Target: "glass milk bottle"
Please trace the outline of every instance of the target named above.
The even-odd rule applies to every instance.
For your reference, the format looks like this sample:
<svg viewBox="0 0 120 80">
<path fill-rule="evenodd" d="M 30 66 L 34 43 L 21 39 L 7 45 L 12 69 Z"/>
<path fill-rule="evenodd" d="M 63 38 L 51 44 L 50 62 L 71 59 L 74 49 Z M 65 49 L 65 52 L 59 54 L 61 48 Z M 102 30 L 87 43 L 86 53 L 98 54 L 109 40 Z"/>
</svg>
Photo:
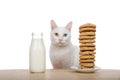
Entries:
<svg viewBox="0 0 120 80">
<path fill-rule="evenodd" d="M 30 49 L 30 59 L 29 66 L 30 72 L 45 72 L 45 67 L 46 69 L 45 62 L 45 48 L 43 40 L 43 34 L 42 33 L 40 34 L 32 33 L 32 39 Z"/>
</svg>

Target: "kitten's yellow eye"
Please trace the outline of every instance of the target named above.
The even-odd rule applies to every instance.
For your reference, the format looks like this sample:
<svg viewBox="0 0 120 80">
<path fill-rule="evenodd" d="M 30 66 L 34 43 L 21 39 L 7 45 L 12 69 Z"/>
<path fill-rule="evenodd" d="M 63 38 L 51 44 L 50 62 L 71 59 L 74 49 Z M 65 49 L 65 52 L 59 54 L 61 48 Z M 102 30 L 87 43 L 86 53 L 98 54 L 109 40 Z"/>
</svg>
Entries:
<svg viewBox="0 0 120 80">
<path fill-rule="evenodd" d="M 57 35 L 58 37 L 58 33 L 54 33 L 56 37 Z"/>
</svg>

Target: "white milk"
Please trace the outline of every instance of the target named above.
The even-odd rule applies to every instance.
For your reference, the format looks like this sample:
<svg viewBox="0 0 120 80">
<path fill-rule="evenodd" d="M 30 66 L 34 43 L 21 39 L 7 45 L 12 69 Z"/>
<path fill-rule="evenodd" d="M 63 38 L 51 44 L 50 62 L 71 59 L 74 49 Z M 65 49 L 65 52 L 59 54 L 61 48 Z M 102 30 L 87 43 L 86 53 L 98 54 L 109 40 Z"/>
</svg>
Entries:
<svg viewBox="0 0 120 80">
<path fill-rule="evenodd" d="M 32 35 L 32 39 L 30 49 L 30 61 L 29 65 L 30 69 L 30 72 L 45 72 L 45 66 L 46 68 L 45 63 L 45 48 L 42 37 L 42 34 L 40 35 L 41 34 L 37 35 L 33 33 Z"/>
</svg>

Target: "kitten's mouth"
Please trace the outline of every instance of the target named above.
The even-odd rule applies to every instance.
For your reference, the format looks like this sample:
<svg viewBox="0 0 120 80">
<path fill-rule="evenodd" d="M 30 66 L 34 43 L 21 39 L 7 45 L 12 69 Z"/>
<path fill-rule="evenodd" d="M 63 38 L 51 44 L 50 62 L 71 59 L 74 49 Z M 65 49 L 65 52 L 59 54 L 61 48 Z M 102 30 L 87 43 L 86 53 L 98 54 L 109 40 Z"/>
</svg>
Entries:
<svg viewBox="0 0 120 80">
<path fill-rule="evenodd" d="M 59 42 L 59 44 L 64 44 L 61 42 Z"/>
<path fill-rule="evenodd" d="M 61 46 L 63 45 L 63 42 L 61 42 L 57 43 Z"/>
</svg>

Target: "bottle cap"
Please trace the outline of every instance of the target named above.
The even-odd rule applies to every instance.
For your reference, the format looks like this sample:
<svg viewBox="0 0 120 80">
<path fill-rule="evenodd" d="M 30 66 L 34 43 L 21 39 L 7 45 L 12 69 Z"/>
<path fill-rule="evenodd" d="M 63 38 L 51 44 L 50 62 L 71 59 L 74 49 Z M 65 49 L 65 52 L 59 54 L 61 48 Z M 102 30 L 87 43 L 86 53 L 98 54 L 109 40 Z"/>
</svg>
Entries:
<svg viewBox="0 0 120 80">
<path fill-rule="evenodd" d="M 32 32 L 32 38 L 43 38 L 43 33 L 42 32 L 40 33 L 36 32 Z"/>
</svg>

